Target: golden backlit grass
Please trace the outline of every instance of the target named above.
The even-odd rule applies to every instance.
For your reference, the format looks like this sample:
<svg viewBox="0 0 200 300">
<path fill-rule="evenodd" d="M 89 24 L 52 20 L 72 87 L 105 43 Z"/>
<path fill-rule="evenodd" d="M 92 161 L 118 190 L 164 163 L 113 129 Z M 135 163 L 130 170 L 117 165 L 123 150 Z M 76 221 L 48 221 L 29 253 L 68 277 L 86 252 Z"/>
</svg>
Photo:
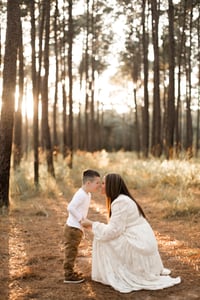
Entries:
<svg viewBox="0 0 200 300">
<path fill-rule="evenodd" d="M 154 198 L 152 201 L 162 202 L 164 208 L 167 216 L 179 216 L 199 213 L 200 201 L 200 161 L 195 159 L 187 160 L 168 160 L 151 158 L 146 160 L 137 158 L 137 155 L 133 152 L 124 152 L 122 151 L 110 153 L 103 151 L 93 153 L 77 151 L 74 155 L 72 170 L 67 165 L 67 160 L 63 160 L 62 156 L 58 155 L 54 163 L 56 178 L 53 178 L 48 174 L 45 159 L 41 158 L 39 169 L 40 176 L 38 189 L 34 187 L 33 161 L 32 154 L 27 161 L 22 161 L 20 168 L 16 171 L 11 170 L 10 187 L 10 194 L 12 199 L 21 201 L 39 196 L 53 198 L 62 195 L 69 198 L 81 184 L 81 175 L 84 169 L 90 168 L 98 170 L 102 176 L 109 172 L 116 172 L 122 175 L 130 189 L 132 189 L 148 193 L 149 189 L 154 191 Z"/>
</svg>

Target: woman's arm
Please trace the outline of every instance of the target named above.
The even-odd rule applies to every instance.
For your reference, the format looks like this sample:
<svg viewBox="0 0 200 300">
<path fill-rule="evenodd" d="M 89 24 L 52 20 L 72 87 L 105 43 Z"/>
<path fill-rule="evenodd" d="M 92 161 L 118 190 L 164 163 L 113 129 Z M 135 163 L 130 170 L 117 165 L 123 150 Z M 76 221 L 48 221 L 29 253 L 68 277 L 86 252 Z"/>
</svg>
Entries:
<svg viewBox="0 0 200 300">
<path fill-rule="evenodd" d="M 129 201 L 127 202 L 121 195 L 120 199 L 115 200 L 112 204 L 111 208 L 112 212 L 111 217 L 108 224 L 106 224 L 98 222 L 93 222 L 92 226 L 92 230 L 96 239 L 104 241 L 114 239 L 120 236 L 124 231 L 126 227 L 127 215 L 129 205 Z"/>
</svg>

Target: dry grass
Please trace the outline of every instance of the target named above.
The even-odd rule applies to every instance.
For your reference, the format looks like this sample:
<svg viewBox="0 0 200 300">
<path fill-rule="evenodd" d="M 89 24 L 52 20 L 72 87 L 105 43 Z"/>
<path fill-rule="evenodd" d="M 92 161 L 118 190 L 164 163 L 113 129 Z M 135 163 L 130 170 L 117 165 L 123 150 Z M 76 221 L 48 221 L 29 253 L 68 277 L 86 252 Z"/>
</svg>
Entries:
<svg viewBox="0 0 200 300">
<path fill-rule="evenodd" d="M 25 200 L 39 195 L 45 197 L 52 198 L 63 195 L 68 197 L 73 194 L 75 189 L 81 185 L 81 174 L 84 169 L 91 168 L 98 170 L 102 176 L 109 172 L 116 172 L 121 174 L 127 183 L 130 189 L 144 191 L 151 189 L 156 195 L 156 199 L 158 206 L 162 202 L 162 207 L 165 212 L 167 217 L 172 216 L 177 216 L 194 214 L 198 214 L 200 205 L 198 200 L 200 195 L 199 187 L 200 185 L 200 162 L 197 160 L 165 160 L 152 158 L 147 160 L 138 159 L 135 153 L 122 151 L 111 153 L 104 151 L 92 153 L 77 151 L 74 156 L 73 169 L 69 169 L 67 165 L 67 161 L 63 160 L 61 154 L 54 162 L 56 177 L 55 179 L 48 175 L 45 161 L 41 161 L 39 172 L 40 172 L 40 185 L 38 190 L 34 189 L 33 174 L 33 163 L 30 159 L 22 162 L 20 169 L 16 171 L 12 171 L 10 183 L 11 191 L 11 198 L 16 200 Z M 38 207 L 39 213 L 47 214 L 42 208 Z"/>
</svg>

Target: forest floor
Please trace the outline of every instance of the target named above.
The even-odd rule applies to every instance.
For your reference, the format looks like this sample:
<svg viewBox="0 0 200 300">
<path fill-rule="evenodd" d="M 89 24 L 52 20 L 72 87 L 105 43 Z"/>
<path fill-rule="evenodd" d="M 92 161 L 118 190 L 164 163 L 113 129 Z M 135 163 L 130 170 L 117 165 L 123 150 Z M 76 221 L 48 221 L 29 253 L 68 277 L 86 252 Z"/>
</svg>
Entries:
<svg viewBox="0 0 200 300">
<path fill-rule="evenodd" d="M 158 241 L 160 254 L 163 260 L 164 266 L 171 269 L 173 277 L 181 276 L 182 281 L 179 285 L 159 291 L 139 291 L 126 294 L 122 294 L 114 290 L 110 287 L 92 281 L 90 276 L 91 274 L 91 262 L 92 240 L 91 234 L 87 233 L 85 238 L 81 243 L 76 269 L 84 274 L 86 281 L 80 284 L 63 284 L 63 228 L 67 216 L 66 212 L 67 200 L 61 196 L 56 199 L 44 198 L 36 198 L 24 201 L 21 201 L 10 210 L 9 214 L 0 216 L 0 300 L 21 300 L 36 299 L 43 300 L 100 299 L 105 300 L 112 299 L 116 300 L 127 299 L 145 300 L 162 299 L 187 300 L 200 299 L 200 230 L 199 213 L 191 215 L 179 216 L 171 218 L 164 218 L 164 211 L 161 209 L 162 203 L 156 204 L 153 191 L 139 192 L 134 190 L 134 195 L 142 206 L 156 235 Z M 92 200 L 89 215 L 93 220 L 99 220 L 106 221 L 106 213 L 104 199 L 98 194 Z"/>
</svg>

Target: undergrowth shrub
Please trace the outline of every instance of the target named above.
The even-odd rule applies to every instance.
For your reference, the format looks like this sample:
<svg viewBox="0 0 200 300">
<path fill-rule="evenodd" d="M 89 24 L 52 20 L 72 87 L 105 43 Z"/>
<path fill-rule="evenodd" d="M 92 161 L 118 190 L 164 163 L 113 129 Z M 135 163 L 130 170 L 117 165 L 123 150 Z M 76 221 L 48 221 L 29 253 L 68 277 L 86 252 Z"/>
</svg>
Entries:
<svg viewBox="0 0 200 300">
<path fill-rule="evenodd" d="M 82 173 L 86 168 L 96 169 L 100 173 L 102 177 L 107 173 L 114 172 L 121 174 L 130 189 L 140 190 L 144 193 L 150 189 L 154 189 L 154 201 L 165 201 L 168 205 L 169 214 L 174 215 L 184 212 L 190 212 L 198 210 L 199 205 L 199 201 L 195 201 L 200 195 L 198 194 L 200 183 L 200 162 L 197 160 L 165 160 L 152 158 L 148 159 L 138 159 L 136 153 L 120 151 L 109 153 L 104 150 L 92 153 L 80 151 L 74 152 L 73 167 L 71 170 L 67 164 L 67 159 L 63 160 L 62 156 L 59 154 L 54 162 L 55 174 L 55 178 L 49 175 L 47 171 L 46 161 L 40 158 L 39 173 L 39 185 L 37 189 L 34 185 L 34 178 L 32 157 L 25 161 L 22 161 L 20 168 L 15 171 L 11 170 L 10 185 L 10 191 L 12 198 L 27 200 L 31 197 L 40 196 L 44 197 L 55 198 L 62 195 L 63 197 L 70 198 L 77 188 L 81 186 L 81 179 Z"/>
</svg>

